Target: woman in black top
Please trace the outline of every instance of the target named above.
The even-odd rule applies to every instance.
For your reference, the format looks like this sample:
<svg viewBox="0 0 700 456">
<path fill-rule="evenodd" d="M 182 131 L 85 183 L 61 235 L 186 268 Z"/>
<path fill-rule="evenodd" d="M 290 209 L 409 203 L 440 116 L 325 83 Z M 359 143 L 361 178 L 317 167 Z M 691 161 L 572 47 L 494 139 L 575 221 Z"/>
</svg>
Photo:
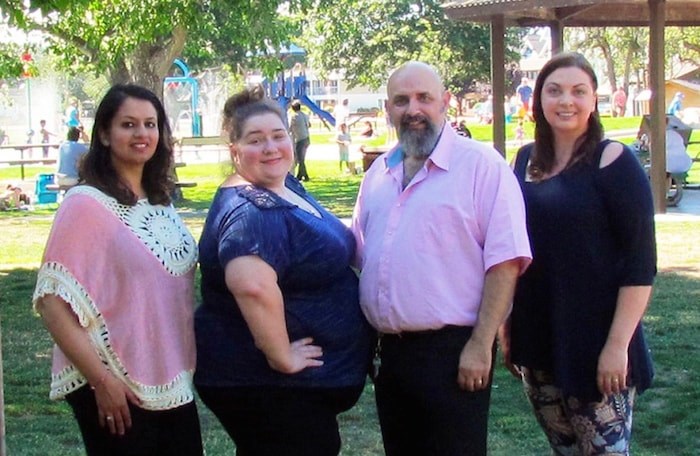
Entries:
<svg viewBox="0 0 700 456">
<path fill-rule="evenodd" d="M 514 167 L 526 200 L 528 230 L 533 252 L 533 262 L 517 284 L 511 319 L 502 329 L 502 342 L 507 362 L 512 371 L 522 377 L 529 400 L 555 454 L 628 454 L 634 397 L 650 386 L 653 370 L 640 321 L 650 298 L 656 267 L 652 197 L 648 180 L 630 149 L 619 143 L 605 140 L 597 109 L 597 80 L 592 68 L 581 54 L 558 54 L 546 64 L 539 75 L 534 92 L 535 143 L 524 146 L 518 153 Z"/>
</svg>

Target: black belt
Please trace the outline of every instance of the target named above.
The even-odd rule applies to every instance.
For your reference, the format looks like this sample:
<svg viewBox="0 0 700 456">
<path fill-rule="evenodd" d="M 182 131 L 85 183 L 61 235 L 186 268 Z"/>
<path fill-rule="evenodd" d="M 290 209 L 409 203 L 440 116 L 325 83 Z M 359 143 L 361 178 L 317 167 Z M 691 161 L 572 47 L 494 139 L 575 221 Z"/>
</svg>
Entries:
<svg viewBox="0 0 700 456">
<path fill-rule="evenodd" d="M 403 331 L 399 333 L 381 333 L 379 337 L 390 339 L 415 339 L 428 338 L 433 336 L 442 335 L 453 333 L 458 333 L 465 330 L 466 326 L 446 325 L 439 329 L 435 329 L 412 331 Z"/>
</svg>

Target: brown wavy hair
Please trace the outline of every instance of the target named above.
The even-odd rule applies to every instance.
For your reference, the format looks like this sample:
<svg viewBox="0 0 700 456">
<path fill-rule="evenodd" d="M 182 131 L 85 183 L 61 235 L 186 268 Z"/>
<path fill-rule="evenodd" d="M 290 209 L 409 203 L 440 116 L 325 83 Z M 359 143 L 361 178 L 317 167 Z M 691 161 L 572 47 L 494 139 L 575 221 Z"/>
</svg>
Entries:
<svg viewBox="0 0 700 456">
<path fill-rule="evenodd" d="M 150 204 L 170 205 L 174 183 L 172 175 L 173 163 L 173 141 L 163 104 L 153 92 L 141 86 L 130 84 L 120 84 L 111 87 L 105 95 L 97 108 L 89 150 L 81 164 L 79 174 L 81 182 L 95 187 L 114 198 L 121 204 L 132 206 L 137 203 L 138 198 L 134 193 L 121 179 L 112 163 L 110 146 L 105 146 L 100 139 L 101 135 L 109 133 L 113 119 L 126 99 L 133 98 L 150 102 L 156 110 L 159 138 L 154 155 L 144 165 L 142 184 Z"/>
<path fill-rule="evenodd" d="M 554 136 L 551 126 L 546 119 L 542 107 L 541 96 L 545 80 L 555 71 L 561 68 L 568 68 L 573 67 L 578 68 L 585 72 L 591 79 L 594 91 L 598 90 L 598 83 L 596 75 L 591 65 L 582 54 L 574 52 L 557 54 L 546 63 L 538 75 L 533 95 L 533 114 L 535 122 L 535 143 L 528 171 L 534 180 L 539 180 L 553 169 L 555 156 L 554 149 Z M 575 150 L 566 168 L 570 168 L 581 161 L 591 162 L 597 145 L 603 138 L 604 132 L 599 115 L 597 101 L 595 107 L 588 120 L 588 127 L 586 131 L 577 141 Z"/>
<path fill-rule="evenodd" d="M 224 118 L 222 128 L 227 135 L 229 142 L 234 143 L 238 141 L 241 137 L 245 123 L 250 117 L 261 114 L 272 113 L 278 116 L 286 126 L 286 119 L 280 107 L 277 103 L 266 96 L 262 86 L 258 85 L 248 89 L 246 89 L 231 96 L 226 102 L 224 106 L 223 113 Z"/>
</svg>

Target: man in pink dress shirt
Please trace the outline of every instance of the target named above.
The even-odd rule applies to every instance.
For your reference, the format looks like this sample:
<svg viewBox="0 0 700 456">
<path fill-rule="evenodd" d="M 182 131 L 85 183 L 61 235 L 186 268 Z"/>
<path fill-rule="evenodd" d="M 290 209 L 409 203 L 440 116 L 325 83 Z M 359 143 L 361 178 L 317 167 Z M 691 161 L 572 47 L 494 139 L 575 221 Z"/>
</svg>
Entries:
<svg viewBox="0 0 700 456">
<path fill-rule="evenodd" d="M 434 68 L 421 62 L 408 62 L 394 72 L 388 80 L 388 113 L 399 134 L 399 145 L 373 163 L 362 184 L 353 216 L 353 228 L 358 244 L 357 261 L 362 270 L 360 281 L 360 303 L 370 323 L 382 334 L 375 383 L 376 398 L 386 455 L 414 454 L 486 455 L 488 409 L 497 329 L 509 311 L 516 280 L 532 259 L 525 224 L 524 202 L 517 181 L 502 157 L 492 148 L 457 134 L 445 120 L 450 96 Z"/>
</svg>

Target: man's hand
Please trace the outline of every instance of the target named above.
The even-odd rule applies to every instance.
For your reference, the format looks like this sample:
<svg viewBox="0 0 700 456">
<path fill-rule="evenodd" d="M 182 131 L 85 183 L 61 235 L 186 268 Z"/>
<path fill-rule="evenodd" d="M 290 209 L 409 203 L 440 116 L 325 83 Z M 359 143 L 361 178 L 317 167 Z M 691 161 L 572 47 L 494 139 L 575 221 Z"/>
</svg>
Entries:
<svg viewBox="0 0 700 456">
<path fill-rule="evenodd" d="M 487 388 L 490 383 L 491 369 L 493 358 L 492 346 L 478 342 L 471 337 L 461 352 L 460 358 L 457 382 L 461 388 L 471 392 L 482 390 Z"/>
</svg>

